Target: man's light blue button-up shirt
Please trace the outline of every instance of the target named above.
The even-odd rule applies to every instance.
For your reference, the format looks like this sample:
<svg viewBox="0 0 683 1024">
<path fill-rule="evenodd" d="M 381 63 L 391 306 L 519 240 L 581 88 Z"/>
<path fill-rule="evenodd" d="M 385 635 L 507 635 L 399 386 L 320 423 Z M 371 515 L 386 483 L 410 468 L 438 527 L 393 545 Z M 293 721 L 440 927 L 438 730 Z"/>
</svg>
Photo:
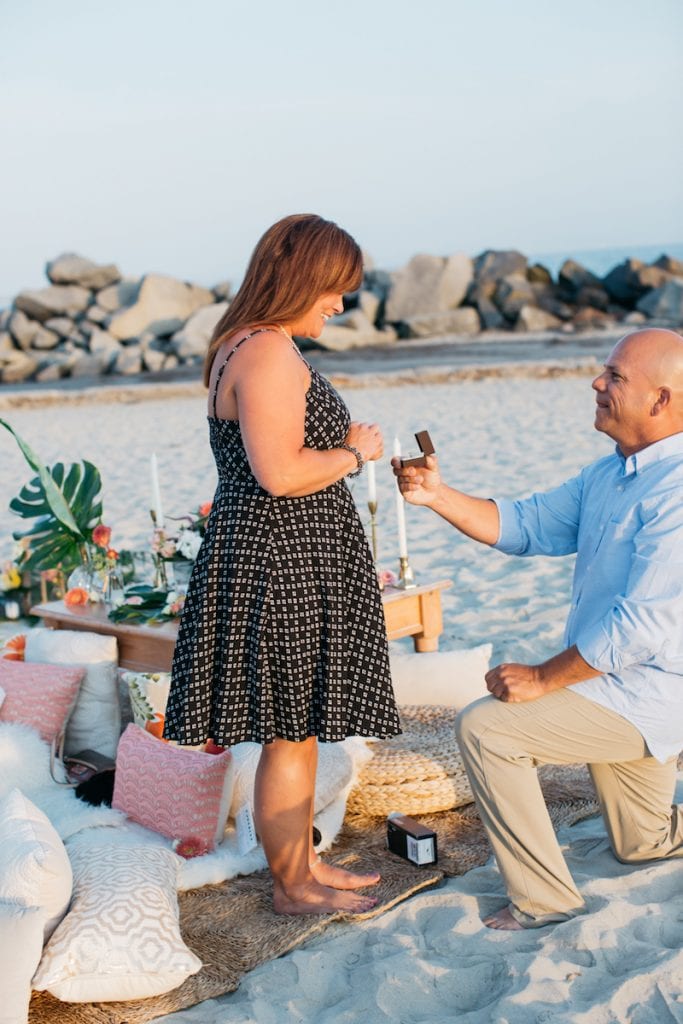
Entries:
<svg viewBox="0 0 683 1024">
<path fill-rule="evenodd" d="M 583 696 L 619 714 L 639 729 L 652 755 L 663 762 L 683 749 L 683 433 L 663 439 L 625 459 L 618 450 L 584 469 L 578 476 L 550 491 L 519 501 L 497 500 L 501 525 L 497 549 L 520 556 L 577 554 L 572 591 L 572 601 L 565 632 L 565 647 L 576 645 L 583 658 L 603 675 L 572 685 Z"/>
</svg>

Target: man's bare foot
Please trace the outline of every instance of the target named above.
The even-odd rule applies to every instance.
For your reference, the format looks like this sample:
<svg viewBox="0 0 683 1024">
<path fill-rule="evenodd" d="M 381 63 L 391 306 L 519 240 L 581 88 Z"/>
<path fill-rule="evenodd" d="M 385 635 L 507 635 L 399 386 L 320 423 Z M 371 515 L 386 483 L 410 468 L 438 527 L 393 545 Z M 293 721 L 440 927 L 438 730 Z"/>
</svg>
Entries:
<svg viewBox="0 0 683 1024">
<path fill-rule="evenodd" d="M 524 930 L 523 926 L 517 921 L 511 913 L 507 906 L 483 919 L 483 924 L 487 927 L 498 930 L 512 930 L 510 931 Z"/>
<path fill-rule="evenodd" d="M 340 890 L 352 890 L 374 885 L 380 881 L 381 877 L 378 871 L 366 874 L 358 874 L 325 862 L 320 859 L 316 859 L 310 865 L 311 872 L 318 883 Z"/>
<path fill-rule="evenodd" d="M 274 889 L 273 906 L 276 913 L 293 915 L 308 914 L 321 914 L 338 912 L 355 913 L 363 913 L 372 909 L 379 902 L 376 898 L 325 886 L 312 879 L 309 883 L 291 888 L 288 892 L 276 884 Z"/>
</svg>

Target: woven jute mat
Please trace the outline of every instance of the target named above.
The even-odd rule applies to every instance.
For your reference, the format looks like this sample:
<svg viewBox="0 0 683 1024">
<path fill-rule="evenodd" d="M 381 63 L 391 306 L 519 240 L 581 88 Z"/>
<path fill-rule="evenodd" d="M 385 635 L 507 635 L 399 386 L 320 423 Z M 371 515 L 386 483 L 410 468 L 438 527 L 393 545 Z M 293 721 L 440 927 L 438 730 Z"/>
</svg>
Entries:
<svg viewBox="0 0 683 1024">
<path fill-rule="evenodd" d="M 271 909 L 271 881 L 266 871 L 179 894 L 182 937 L 203 963 L 203 969 L 175 990 L 157 997 L 137 1001 L 80 1004 L 60 1002 L 46 993 L 33 993 L 28 1024 L 141 1024 L 236 989 L 242 976 L 264 962 L 280 956 L 340 922 L 347 925 L 376 916 L 419 891 L 439 884 L 444 877 L 459 875 L 487 861 L 491 852 L 481 823 L 472 804 L 460 809 L 419 816 L 422 822 L 437 831 L 439 858 L 437 866 L 419 868 L 386 850 L 386 820 L 348 814 L 337 842 L 326 857 L 334 863 L 360 871 L 381 870 L 383 880 L 371 890 L 379 899 L 379 904 L 368 914 L 292 917 L 276 916 Z M 595 795 L 586 768 L 577 766 L 542 768 L 539 774 L 555 828 L 573 823 L 598 811 Z"/>
</svg>

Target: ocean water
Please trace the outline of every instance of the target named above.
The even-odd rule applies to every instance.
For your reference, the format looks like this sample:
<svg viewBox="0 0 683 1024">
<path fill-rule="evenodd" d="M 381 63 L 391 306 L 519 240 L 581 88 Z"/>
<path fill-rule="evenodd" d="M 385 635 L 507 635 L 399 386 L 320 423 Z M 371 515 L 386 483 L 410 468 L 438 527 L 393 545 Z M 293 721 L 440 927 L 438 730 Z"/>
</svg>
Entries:
<svg viewBox="0 0 683 1024">
<path fill-rule="evenodd" d="M 527 254 L 530 263 L 537 262 L 542 263 L 556 279 L 562 263 L 567 259 L 572 259 L 583 265 L 597 276 L 604 277 L 612 268 L 630 258 L 638 259 L 646 263 L 652 263 L 664 253 L 683 262 L 683 242 L 663 244 L 582 250 L 570 250 L 559 252 L 551 252 Z"/>
</svg>

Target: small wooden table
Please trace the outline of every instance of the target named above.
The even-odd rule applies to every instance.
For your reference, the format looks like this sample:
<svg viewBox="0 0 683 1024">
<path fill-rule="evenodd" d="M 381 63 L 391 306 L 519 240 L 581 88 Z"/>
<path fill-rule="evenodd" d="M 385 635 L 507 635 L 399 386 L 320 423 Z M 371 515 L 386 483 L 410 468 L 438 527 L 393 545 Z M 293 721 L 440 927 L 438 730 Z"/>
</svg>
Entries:
<svg viewBox="0 0 683 1024">
<path fill-rule="evenodd" d="M 117 637 L 120 666 L 134 671 L 157 672 L 170 670 L 178 627 L 178 621 L 160 623 L 156 625 L 136 625 L 122 622 L 116 623 L 109 619 L 107 609 L 102 604 L 68 608 L 62 600 L 37 604 L 31 610 L 31 614 L 42 618 L 46 626 L 57 629 L 68 629 L 94 632 Z M 407 589 L 387 588 L 382 595 L 388 638 L 392 640 L 412 635 L 416 652 L 437 651 L 439 637 L 443 628 L 441 605 L 441 592 L 453 585 L 449 579 Z"/>
</svg>

